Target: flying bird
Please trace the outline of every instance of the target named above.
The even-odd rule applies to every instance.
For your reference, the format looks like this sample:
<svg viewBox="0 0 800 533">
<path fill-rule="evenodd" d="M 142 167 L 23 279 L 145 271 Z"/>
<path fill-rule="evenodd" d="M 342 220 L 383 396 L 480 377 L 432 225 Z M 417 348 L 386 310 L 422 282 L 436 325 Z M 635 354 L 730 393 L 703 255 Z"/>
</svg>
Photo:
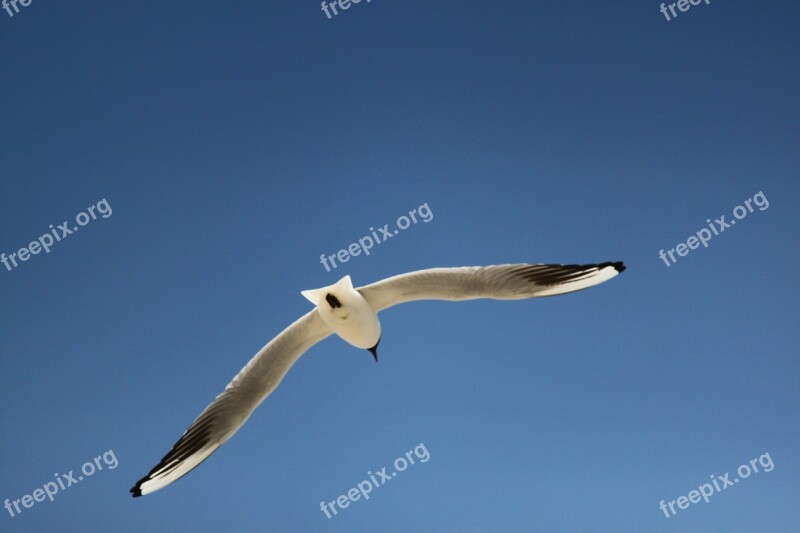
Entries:
<svg viewBox="0 0 800 533">
<path fill-rule="evenodd" d="M 608 262 L 599 264 L 571 265 L 543 264 L 509 264 L 478 267 L 436 268 L 412 272 L 392 277 L 358 288 L 353 286 L 349 275 L 330 286 L 301 292 L 315 307 L 280 333 L 257 353 L 216 398 L 194 421 L 159 463 L 130 490 L 134 497 L 145 495 L 165 487 L 188 473 L 206 459 L 241 427 L 260 403 L 276 388 L 292 365 L 312 346 L 334 333 L 348 343 L 358 348 L 368 350 L 378 362 L 377 348 L 381 337 L 381 326 L 377 316 L 380 311 L 398 304 L 418 300 L 438 300 L 459 301 L 483 298 L 510 300 L 557 295 L 585 289 L 613 278 L 626 269 L 622 262 Z"/>
</svg>

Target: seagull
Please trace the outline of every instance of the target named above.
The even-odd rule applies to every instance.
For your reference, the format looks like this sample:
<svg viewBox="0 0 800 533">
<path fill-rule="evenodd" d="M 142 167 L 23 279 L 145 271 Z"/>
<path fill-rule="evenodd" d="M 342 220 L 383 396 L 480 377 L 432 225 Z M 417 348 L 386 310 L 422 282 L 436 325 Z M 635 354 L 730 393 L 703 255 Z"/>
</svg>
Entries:
<svg viewBox="0 0 800 533">
<path fill-rule="evenodd" d="M 425 269 L 395 276 L 355 289 L 348 274 L 331 286 L 301 292 L 315 307 L 284 330 L 257 353 L 216 398 L 193 422 L 171 449 L 153 469 L 129 490 L 135 498 L 166 487 L 194 469 L 237 432 L 261 402 L 277 387 L 292 365 L 311 347 L 334 333 L 351 345 L 369 351 L 377 362 L 377 349 L 381 336 L 381 326 L 377 316 L 380 311 L 402 303 L 418 300 L 437 300 L 458 301 L 485 298 L 501 300 L 513 300 L 558 295 L 585 289 L 609 280 L 626 269 L 622 262 L 607 262 L 598 264 L 570 265 L 548 264 L 519 264 Z"/>
</svg>

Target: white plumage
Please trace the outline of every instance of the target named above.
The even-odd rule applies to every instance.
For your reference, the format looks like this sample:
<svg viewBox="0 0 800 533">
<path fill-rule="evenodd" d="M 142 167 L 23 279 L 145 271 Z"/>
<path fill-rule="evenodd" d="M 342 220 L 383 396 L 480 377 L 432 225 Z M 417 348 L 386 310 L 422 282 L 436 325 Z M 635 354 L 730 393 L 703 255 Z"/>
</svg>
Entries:
<svg viewBox="0 0 800 533">
<path fill-rule="evenodd" d="M 621 262 L 578 265 L 517 264 L 480 267 L 436 268 L 399 275 L 359 288 L 354 288 L 348 275 L 332 286 L 302 292 L 316 307 L 287 328 L 259 351 L 216 398 L 194 421 L 164 458 L 130 490 L 134 497 L 151 493 L 168 485 L 198 466 L 241 427 L 260 403 L 274 390 L 297 359 L 312 346 L 334 333 L 353 346 L 370 350 L 377 361 L 377 345 L 380 339 L 381 327 L 376 314 L 384 309 L 405 302 L 428 299 L 457 301 L 481 298 L 508 300 L 557 295 L 588 288 L 613 278 L 626 268 Z"/>
</svg>

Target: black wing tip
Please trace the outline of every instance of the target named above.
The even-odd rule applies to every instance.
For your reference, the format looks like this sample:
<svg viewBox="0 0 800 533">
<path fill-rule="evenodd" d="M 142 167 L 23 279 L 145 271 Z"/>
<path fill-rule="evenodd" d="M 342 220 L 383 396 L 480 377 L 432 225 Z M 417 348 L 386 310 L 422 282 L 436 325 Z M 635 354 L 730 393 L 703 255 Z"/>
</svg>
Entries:
<svg viewBox="0 0 800 533">
<path fill-rule="evenodd" d="M 610 266 L 614 268 L 619 273 L 620 273 L 626 270 L 626 267 L 622 261 L 618 261 L 616 262 L 609 262 L 603 263 L 598 265 L 598 268 L 602 268 Z"/>
<path fill-rule="evenodd" d="M 172 448 L 150 472 L 138 481 L 130 490 L 131 493 L 134 498 L 142 496 L 141 486 L 148 481 L 152 480 L 156 473 L 161 471 L 166 465 L 176 460 L 180 463 L 192 455 L 205 447 L 210 441 L 208 434 L 208 428 L 202 429 L 197 433 L 191 434 L 192 427 L 190 427 Z M 194 467 L 195 469 L 200 463 Z"/>
<path fill-rule="evenodd" d="M 144 483 L 151 480 L 151 476 L 152 472 L 136 482 L 134 486 L 130 490 L 130 492 L 134 498 L 143 496 L 142 492 L 141 487 Z"/>
<path fill-rule="evenodd" d="M 540 263 L 524 265 L 530 267 L 543 267 L 559 269 L 570 269 L 576 271 L 586 270 L 594 268 L 599 270 L 608 267 L 613 267 L 619 273 L 623 272 L 627 268 L 622 261 L 617 261 L 613 262 L 610 261 L 597 264 L 558 264 Z"/>
<path fill-rule="evenodd" d="M 134 498 L 143 496 L 141 486 L 148 481 L 152 480 L 152 475 L 164 464 L 164 460 L 169 456 L 167 456 L 145 476 L 138 480 L 135 484 L 130 490 L 130 492 Z"/>
<path fill-rule="evenodd" d="M 142 495 L 141 489 L 140 487 L 143 482 L 143 481 L 139 480 L 141 481 L 137 482 L 135 486 L 130 489 L 131 494 L 134 498 L 143 496 Z"/>
</svg>

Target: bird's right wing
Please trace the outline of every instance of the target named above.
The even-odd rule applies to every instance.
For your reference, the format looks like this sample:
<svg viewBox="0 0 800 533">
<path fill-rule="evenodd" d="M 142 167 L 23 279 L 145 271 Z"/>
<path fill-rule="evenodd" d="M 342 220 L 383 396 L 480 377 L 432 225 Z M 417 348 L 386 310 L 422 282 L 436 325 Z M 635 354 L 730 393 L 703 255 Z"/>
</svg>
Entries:
<svg viewBox="0 0 800 533">
<path fill-rule="evenodd" d="M 293 364 L 306 350 L 332 333 L 322 320 L 315 308 L 288 327 L 259 351 L 216 398 L 194 421 L 172 448 L 152 470 L 135 484 L 131 491 L 134 497 L 144 495 L 160 489 L 186 474 L 206 459 L 241 427 L 260 403 L 275 389 Z"/>
<path fill-rule="evenodd" d="M 502 299 L 521 299 L 562 294 L 588 288 L 613 278 L 625 269 L 622 262 L 609 262 L 598 264 L 572 265 L 544 264 L 509 264 L 478 267 L 437 268 L 417 271 L 391 277 L 357 289 L 367 301 L 375 312 L 404 302 L 427 299 L 456 301 L 481 298 Z"/>
</svg>

